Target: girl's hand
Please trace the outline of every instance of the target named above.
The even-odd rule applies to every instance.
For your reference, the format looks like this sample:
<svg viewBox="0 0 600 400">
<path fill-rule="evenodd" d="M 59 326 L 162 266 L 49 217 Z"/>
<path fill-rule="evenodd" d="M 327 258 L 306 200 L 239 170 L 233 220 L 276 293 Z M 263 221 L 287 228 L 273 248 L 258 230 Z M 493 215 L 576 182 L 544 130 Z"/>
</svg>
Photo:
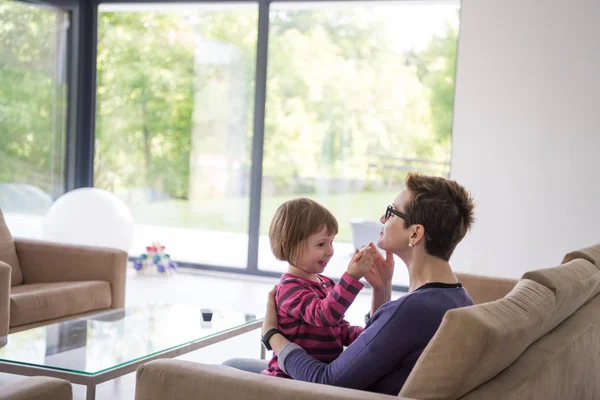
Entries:
<svg viewBox="0 0 600 400">
<path fill-rule="evenodd" d="M 379 290 L 384 289 L 389 285 L 391 285 L 394 269 L 394 263 L 393 254 L 389 252 L 386 252 L 385 260 L 372 242 L 369 245 L 373 252 L 373 262 L 371 270 L 365 274 L 365 278 L 374 290 Z"/>
<path fill-rule="evenodd" d="M 369 246 L 360 251 L 356 250 L 354 256 L 349 265 L 347 269 L 347 273 L 353 277 L 354 279 L 358 280 L 365 276 L 372 268 L 373 258 L 372 250 Z"/>
<path fill-rule="evenodd" d="M 277 286 L 276 286 L 269 292 L 267 302 L 267 307 L 264 320 L 263 322 L 261 336 L 263 336 L 271 329 L 278 329 L 278 321 L 277 310 L 275 301 L 275 297 Z"/>
</svg>

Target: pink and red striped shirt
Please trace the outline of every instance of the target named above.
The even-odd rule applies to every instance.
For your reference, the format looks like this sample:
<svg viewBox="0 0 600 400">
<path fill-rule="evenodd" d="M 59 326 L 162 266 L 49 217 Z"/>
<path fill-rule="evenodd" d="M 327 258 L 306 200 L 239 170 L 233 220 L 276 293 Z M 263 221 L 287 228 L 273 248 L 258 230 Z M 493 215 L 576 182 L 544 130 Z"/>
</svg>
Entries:
<svg viewBox="0 0 600 400">
<path fill-rule="evenodd" d="M 346 311 L 364 286 L 361 282 L 351 277 L 348 273 L 344 273 L 338 285 L 331 279 L 322 275 L 316 275 L 321 282 L 315 282 L 286 273 L 282 277 L 278 285 L 275 297 L 278 311 L 279 329 L 288 340 L 301 346 L 310 355 L 321 362 L 329 363 L 337 358 L 343 352 L 343 347 L 351 344 L 362 332 L 363 328 L 359 326 L 352 326 L 343 318 Z M 262 374 L 290 378 L 279 367 L 275 354 Z"/>
</svg>

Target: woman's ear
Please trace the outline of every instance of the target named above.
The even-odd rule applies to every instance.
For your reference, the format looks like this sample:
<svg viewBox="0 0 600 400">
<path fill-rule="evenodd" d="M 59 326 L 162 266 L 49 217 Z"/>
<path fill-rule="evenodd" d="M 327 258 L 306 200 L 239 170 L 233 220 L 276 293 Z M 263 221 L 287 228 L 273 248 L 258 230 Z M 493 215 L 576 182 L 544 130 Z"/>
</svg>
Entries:
<svg viewBox="0 0 600 400">
<path fill-rule="evenodd" d="M 412 238 L 413 245 L 415 245 L 421 241 L 424 238 L 425 230 L 423 225 L 418 224 L 413 226 L 414 229 L 411 235 L 411 240 Z"/>
</svg>

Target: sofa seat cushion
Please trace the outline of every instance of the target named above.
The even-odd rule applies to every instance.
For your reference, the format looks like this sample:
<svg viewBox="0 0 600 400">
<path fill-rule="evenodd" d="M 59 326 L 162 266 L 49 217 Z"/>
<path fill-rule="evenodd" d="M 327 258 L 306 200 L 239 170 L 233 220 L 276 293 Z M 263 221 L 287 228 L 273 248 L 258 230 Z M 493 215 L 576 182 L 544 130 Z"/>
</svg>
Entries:
<svg viewBox="0 0 600 400">
<path fill-rule="evenodd" d="M 6 224 L 1 209 L 0 212 L 0 260 L 11 266 L 11 286 L 20 285 L 23 281 L 23 276 L 12 236 Z"/>
<path fill-rule="evenodd" d="M 529 279 L 538 282 L 553 291 L 556 301 L 555 303 L 556 307 L 552 314 L 547 321 L 547 331 L 551 330 L 571 315 L 584 304 L 597 295 L 600 291 L 600 269 L 587 260 L 581 259 L 575 259 L 561 266 L 531 271 L 524 274 L 522 279 Z"/>
<path fill-rule="evenodd" d="M 10 301 L 10 327 L 18 326 L 35 322 L 53 319 L 100 309 L 111 308 L 111 291 L 110 284 L 105 281 L 79 281 L 77 282 L 61 282 L 25 284 L 11 288 Z"/>
<path fill-rule="evenodd" d="M 418 360 L 399 395 L 422 400 L 440 399 L 451 400 L 457 399 L 495 376 L 515 361 L 531 343 L 540 338 L 545 320 L 554 310 L 555 300 L 552 291 L 539 283 L 529 280 L 522 280 L 503 298 L 492 302 L 451 310 L 446 313 L 438 330 Z"/>
</svg>

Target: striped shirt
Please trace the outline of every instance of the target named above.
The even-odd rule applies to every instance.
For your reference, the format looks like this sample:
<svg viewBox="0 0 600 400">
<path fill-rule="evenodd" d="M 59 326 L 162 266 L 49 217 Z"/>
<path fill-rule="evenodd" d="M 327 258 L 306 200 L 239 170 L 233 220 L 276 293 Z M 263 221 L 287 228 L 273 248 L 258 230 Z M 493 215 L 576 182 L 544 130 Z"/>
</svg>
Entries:
<svg viewBox="0 0 600 400">
<path fill-rule="evenodd" d="M 321 362 L 328 363 L 334 360 L 342 353 L 344 346 L 350 345 L 362 332 L 364 328 L 357 326 L 352 326 L 343 318 L 346 311 L 364 285 L 345 272 L 337 285 L 332 279 L 321 275 L 316 275 L 321 282 L 314 282 L 286 273 L 282 277 L 278 285 L 275 297 L 278 311 L 279 329 L 287 339 L 303 348 L 310 355 Z M 290 378 L 279 367 L 275 354 L 262 374 Z"/>
</svg>

